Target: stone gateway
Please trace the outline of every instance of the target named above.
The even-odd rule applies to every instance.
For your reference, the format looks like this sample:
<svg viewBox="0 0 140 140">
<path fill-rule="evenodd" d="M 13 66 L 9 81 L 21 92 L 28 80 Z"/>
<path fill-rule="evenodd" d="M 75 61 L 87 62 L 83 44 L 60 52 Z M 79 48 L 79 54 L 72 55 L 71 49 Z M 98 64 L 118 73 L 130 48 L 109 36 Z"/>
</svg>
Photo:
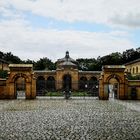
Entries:
<svg viewBox="0 0 140 140">
<path fill-rule="evenodd" d="M 102 71 L 82 71 L 78 70 L 78 65 L 76 61 L 70 57 L 69 53 L 67 50 L 65 57 L 61 59 L 58 59 L 57 63 L 57 67 L 56 70 L 51 70 L 53 71 L 48 70 L 36 71 L 33 70 L 33 65 L 31 64 L 9 64 L 9 71 L 7 79 L 1 79 L 0 82 L 0 99 L 16 99 L 18 95 L 22 93 L 22 91 L 24 91 L 26 99 L 35 99 L 36 95 L 40 95 L 44 92 L 49 91 L 53 92 L 56 91 L 60 91 L 62 92 L 69 88 L 69 91 L 89 91 L 97 94 L 100 100 L 107 100 L 112 96 L 113 98 L 120 99 L 140 99 L 140 81 L 136 80 L 132 81 L 127 79 L 127 73 L 124 71 L 126 70 L 125 66 L 121 65 L 111 66 L 103 66 L 103 67 Z"/>
</svg>

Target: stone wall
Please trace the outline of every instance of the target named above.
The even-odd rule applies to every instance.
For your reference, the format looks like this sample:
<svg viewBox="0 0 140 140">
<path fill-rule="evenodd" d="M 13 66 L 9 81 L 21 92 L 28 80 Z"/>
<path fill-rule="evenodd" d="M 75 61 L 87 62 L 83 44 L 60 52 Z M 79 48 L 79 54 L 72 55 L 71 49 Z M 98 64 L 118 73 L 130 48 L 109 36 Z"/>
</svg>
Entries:
<svg viewBox="0 0 140 140">
<path fill-rule="evenodd" d="M 5 99 L 6 97 L 6 89 L 7 91 L 6 84 L 6 79 L 0 79 L 0 99 Z"/>
<path fill-rule="evenodd" d="M 132 98 L 136 99 L 134 98 L 139 99 L 140 99 L 140 80 L 129 80 L 128 83 L 128 99 L 134 99 Z M 135 95 L 135 90 L 136 92 L 136 98 Z"/>
<path fill-rule="evenodd" d="M 9 64 L 4 63 L 0 63 L 0 70 L 7 70 L 8 72 L 9 68 Z"/>
</svg>

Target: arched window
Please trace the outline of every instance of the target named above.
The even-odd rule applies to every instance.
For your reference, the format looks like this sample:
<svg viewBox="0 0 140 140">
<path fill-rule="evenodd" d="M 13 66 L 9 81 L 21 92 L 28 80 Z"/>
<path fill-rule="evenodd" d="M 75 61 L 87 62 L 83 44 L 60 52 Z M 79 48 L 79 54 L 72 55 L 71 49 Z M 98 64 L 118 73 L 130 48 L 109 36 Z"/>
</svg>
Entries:
<svg viewBox="0 0 140 140">
<path fill-rule="evenodd" d="M 112 98 L 117 98 L 119 93 L 119 80 L 116 76 L 115 78 L 113 77 L 107 82 L 109 83 L 108 88 L 109 95 L 108 96 Z"/>
<path fill-rule="evenodd" d="M 68 89 L 66 90 L 70 89 L 69 90 L 73 87 L 71 86 L 72 82 L 71 75 L 69 74 L 67 74 L 63 76 L 63 89 L 65 90 Z"/>
<path fill-rule="evenodd" d="M 133 66 L 133 75 L 135 72 L 135 68 Z"/>
<path fill-rule="evenodd" d="M 25 78 L 23 77 L 19 77 L 15 80 L 16 94 L 16 98 L 19 97 L 25 97 L 25 96 L 26 92 L 25 94 L 26 90 L 26 85 Z"/>
<path fill-rule="evenodd" d="M 55 78 L 53 76 L 49 76 L 47 79 L 47 84 L 46 82 L 47 90 L 51 91 L 55 91 Z"/>
<path fill-rule="evenodd" d="M 43 76 L 39 76 L 36 81 L 36 85 L 37 95 L 41 95 L 44 94 L 45 88 L 46 87 L 45 84 L 45 78 Z"/>
<path fill-rule="evenodd" d="M 79 88 L 80 90 L 84 90 L 88 87 L 86 87 L 87 83 L 87 78 L 85 77 L 81 77 L 79 81 Z"/>
<path fill-rule="evenodd" d="M 97 86 L 98 82 L 96 77 L 91 77 L 89 81 L 89 88 L 92 88 Z"/>
<path fill-rule="evenodd" d="M 136 73 L 138 73 L 138 65 L 136 68 Z"/>
</svg>

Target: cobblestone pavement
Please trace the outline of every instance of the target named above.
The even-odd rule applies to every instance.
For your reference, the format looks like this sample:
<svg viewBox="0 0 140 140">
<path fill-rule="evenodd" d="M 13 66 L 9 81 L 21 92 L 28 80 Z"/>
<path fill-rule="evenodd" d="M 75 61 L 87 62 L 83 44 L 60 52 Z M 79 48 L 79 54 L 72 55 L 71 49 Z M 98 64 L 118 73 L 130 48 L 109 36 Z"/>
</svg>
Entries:
<svg viewBox="0 0 140 140">
<path fill-rule="evenodd" d="M 140 140 L 140 101 L 122 101 L 116 100 L 102 101 L 95 99 L 73 99 L 69 100 L 59 99 L 47 99 L 25 100 L 0 100 L 0 140 L 61 140 L 120 140 Z"/>
</svg>

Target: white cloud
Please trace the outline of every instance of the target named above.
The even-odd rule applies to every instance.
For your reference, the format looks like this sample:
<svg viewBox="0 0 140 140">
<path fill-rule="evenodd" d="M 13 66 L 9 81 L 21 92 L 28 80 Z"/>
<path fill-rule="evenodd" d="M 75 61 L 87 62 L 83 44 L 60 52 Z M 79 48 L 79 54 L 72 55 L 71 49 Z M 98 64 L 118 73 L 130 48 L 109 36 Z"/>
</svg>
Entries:
<svg viewBox="0 0 140 140">
<path fill-rule="evenodd" d="M 66 50 L 69 50 L 70 52 L 71 57 L 77 58 L 82 57 L 87 57 L 85 58 L 93 57 L 102 56 L 115 51 L 121 52 L 129 48 L 130 48 L 134 47 L 132 42 L 130 41 L 129 40 L 129 35 L 127 32 L 119 31 L 115 31 L 103 33 L 90 32 L 80 31 L 68 30 L 62 31 L 50 29 L 39 29 L 34 31 L 29 25 L 25 22 L 21 20 L 13 20 L 15 21 L 9 20 L 11 21 L 4 21 L 0 23 L 0 32 L 1 30 L 0 39 L 0 45 L 1 51 L 7 52 L 11 51 L 12 52 L 23 59 L 32 59 L 36 60 L 43 57 L 47 57 L 53 60 L 63 57 Z"/>
<path fill-rule="evenodd" d="M 33 12 L 31 13 L 39 15 L 41 16 L 53 18 L 57 20 L 61 20 L 69 22 L 82 21 L 94 23 L 101 23 L 114 26 L 119 26 L 136 27 L 134 26 L 140 27 L 140 23 L 137 18 L 139 18 L 140 12 L 140 1 L 138 0 L 38 0 L 34 1 L 28 0 L 11 0 L 9 3 L 15 7 L 20 10 Z"/>
<path fill-rule="evenodd" d="M 133 14 L 129 13 L 129 14 L 122 16 L 117 16 L 119 15 L 114 16 L 111 20 L 113 21 L 111 22 L 117 24 L 117 26 L 122 26 L 126 28 L 126 27 L 129 28 L 127 27 L 135 28 L 139 28 L 140 26 L 140 13 L 136 14 Z"/>
<path fill-rule="evenodd" d="M 112 31 L 108 32 L 89 32 L 83 31 L 65 30 L 61 31 L 56 29 L 39 29 L 33 30 L 31 25 L 25 20 L 23 11 L 28 11 L 38 15 L 71 22 L 78 21 L 92 22 L 103 23 L 112 25 L 127 26 L 139 26 L 139 23 L 136 19 L 139 15 L 140 8 L 138 8 L 139 0 L 133 0 L 133 2 L 129 0 L 123 0 L 123 2 L 119 0 L 107 0 L 109 1 L 101 0 L 96 1 L 92 0 L 35 0 L 37 1 L 29 0 L 6 0 L 4 1 L 0 1 L 0 16 L 4 17 L 0 19 L 0 30 L 1 31 L 0 38 L 0 50 L 6 52 L 10 51 L 16 55 L 23 59 L 32 59 L 36 60 L 43 57 L 47 57 L 53 60 L 64 57 L 66 50 L 69 50 L 71 57 L 75 58 L 86 58 L 102 56 L 116 51 L 121 52 L 127 49 L 135 47 L 133 43 L 130 39 L 130 35 L 127 31 L 119 30 Z M 132 21 L 127 17 L 129 14 L 133 16 Z M 138 23 L 135 23 L 136 20 Z"/>
</svg>

